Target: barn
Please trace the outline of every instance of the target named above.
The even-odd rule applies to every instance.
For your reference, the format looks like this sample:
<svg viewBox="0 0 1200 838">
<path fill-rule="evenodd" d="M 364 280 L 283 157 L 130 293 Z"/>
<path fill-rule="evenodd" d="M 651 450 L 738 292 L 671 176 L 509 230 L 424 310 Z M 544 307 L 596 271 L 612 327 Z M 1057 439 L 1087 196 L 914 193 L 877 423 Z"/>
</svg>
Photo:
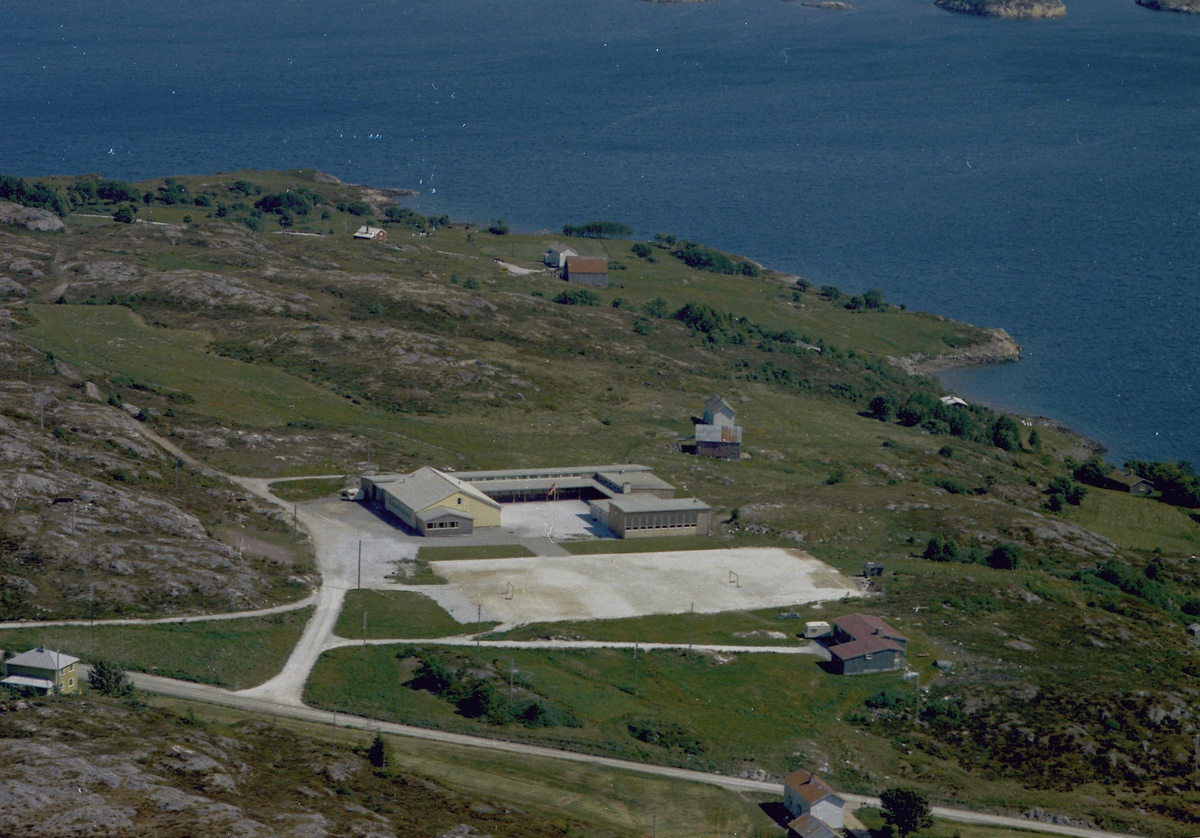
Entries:
<svg viewBox="0 0 1200 838">
<path fill-rule="evenodd" d="M 567 282 L 596 287 L 607 287 L 608 281 L 608 271 L 607 260 L 601 257 L 586 257 L 576 256 L 566 256 L 563 277 Z"/>
</svg>

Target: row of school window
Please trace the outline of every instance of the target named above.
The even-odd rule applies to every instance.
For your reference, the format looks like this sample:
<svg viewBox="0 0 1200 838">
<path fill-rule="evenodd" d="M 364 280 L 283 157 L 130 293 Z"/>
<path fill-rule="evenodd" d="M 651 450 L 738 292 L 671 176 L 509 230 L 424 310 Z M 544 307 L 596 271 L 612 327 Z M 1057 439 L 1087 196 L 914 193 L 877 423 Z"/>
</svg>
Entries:
<svg viewBox="0 0 1200 838">
<path fill-rule="evenodd" d="M 634 514 L 626 517 L 626 530 L 695 527 L 698 521 L 698 512 L 681 512 L 679 513 L 649 514 Z"/>
<path fill-rule="evenodd" d="M 426 524 L 426 530 L 432 529 L 453 528 L 459 528 L 459 521 L 436 521 Z"/>
</svg>

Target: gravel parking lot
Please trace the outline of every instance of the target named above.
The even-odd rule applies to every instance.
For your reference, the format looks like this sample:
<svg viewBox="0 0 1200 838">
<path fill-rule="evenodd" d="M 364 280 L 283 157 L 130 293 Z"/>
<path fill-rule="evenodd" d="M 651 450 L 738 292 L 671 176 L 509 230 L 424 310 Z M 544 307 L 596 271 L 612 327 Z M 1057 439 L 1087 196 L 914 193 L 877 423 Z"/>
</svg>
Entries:
<svg viewBox="0 0 1200 838">
<path fill-rule="evenodd" d="M 509 559 L 447 561 L 434 563 L 434 568 L 449 584 L 421 588 L 461 623 L 475 621 L 479 604 L 483 607 L 483 619 L 512 625 L 532 622 L 617 618 L 688 612 L 693 602 L 699 613 L 781 607 L 862 595 L 857 583 L 804 551 L 783 548 L 746 548 L 696 551 Z"/>
</svg>

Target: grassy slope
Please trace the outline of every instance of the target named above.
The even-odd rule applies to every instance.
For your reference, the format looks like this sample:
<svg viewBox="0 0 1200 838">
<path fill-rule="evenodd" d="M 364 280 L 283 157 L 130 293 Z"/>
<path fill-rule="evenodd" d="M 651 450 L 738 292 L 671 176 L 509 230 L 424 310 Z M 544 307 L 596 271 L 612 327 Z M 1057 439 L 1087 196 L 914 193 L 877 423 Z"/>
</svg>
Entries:
<svg viewBox="0 0 1200 838">
<path fill-rule="evenodd" d="M 80 657 L 85 663 L 102 657 L 116 660 L 127 669 L 216 685 L 230 689 L 247 688 L 262 683 L 280 671 L 313 611 L 311 607 L 266 617 L 146 626 L 54 627 L 8 630 L 0 630 L 0 648 L 19 650 L 45 645 Z"/>
<path fill-rule="evenodd" d="M 1159 648 L 1153 684 L 1166 692 L 1187 687 L 1179 615 L 1093 581 L 1071 582 L 1071 573 L 1112 557 L 1141 569 L 1156 546 L 1167 552 L 1172 598 L 1180 603 L 1198 584 L 1186 561 L 1200 535 L 1196 521 L 1154 502 L 1093 490 L 1081 507 L 1056 517 L 1041 510 L 1047 481 L 1063 472 L 1062 456 L 1087 456 L 1077 438 L 1041 427 L 1043 453 L 1011 452 L 862 418 L 864 400 L 880 390 L 924 387 L 877 364 L 876 354 L 931 353 L 972 338 L 971 328 L 935 317 L 897 310 L 860 315 L 833 307 L 811 291 L 796 300 L 785 277 L 736 278 L 695 272 L 658 249 L 653 265 L 633 257 L 628 242 L 579 241 L 579 249 L 624 263 L 598 309 L 549 304 L 563 284 L 545 275 L 515 278 L 490 261 L 497 256 L 533 267 L 548 236 L 495 237 L 466 229 L 440 230 L 430 239 L 414 239 L 393 227 L 388 247 L 353 242 L 339 233 L 350 219 L 335 211 L 330 221 L 301 223 L 339 232 L 318 240 L 252 233 L 212 218 L 181 234 L 103 225 L 78 230 L 70 239 L 23 235 L 59 249 L 84 248 L 135 264 L 146 277 L 133 283 L 73 285 L 67 301 L 128 301 L 151 326 L 70 305 L 40 310 L 43 324 L 25 332 L 74 361 L 104 358 L 103 387 L 166 407 L 166 397 L 128 390 L 116 375 L 155 375 L 165 389 L 185 381 L 180 370 L 150 369 L 140 347 L 173 344 L 163 356 L 191 364 L 189 397 L 155 425 L 208 462 L 260 474 L 354 472 L 371 440 L 373 461 L 390 470 L 426 465 L 478 468 L 637 460 L 712 504 L 722 520 L 737 507 L 739 520 L 716 527 L 717 544 L 796 543 L 844 570 L 858 572 L 864 559 L 881 559 L 896 573 L 884 579 L 887 596 L 870 607 L 885 616 L 950 612 L 911 628 L 939 656 L 986 646 L 988 667 L 964 666 L 938 685 L 964 696 L 977 689 L 1000 701 L 1010 680 L 1075 686 L 1093 701 L 1112 704 L 1130 731 L 1144 728 L 1139 712 L 1115 700 L 1145 685 L 1136 657 Z M 838 730 L 830 735 L 867 766 L 862 777 L 838 776 L 846 785 L 880 783 L 899 774 L 934 787 L 953 774 L 958 794 L 985 803 L 998 783 L 997 799 L 1016 806 L 1023 793 L 1009 775 L 955 774 L 953 748 L 929 765 L 906 744 L 907 732 Z M 824 356 L 771 354 L 750 346 L 707 346 L 676 322 L 654 319 L 649 336 L 632 331 L 637 307 L 660 295 L 672 310 L 687 301 L 703 303 L 828 346 Z M 752 460 L 730 463 L 682 457 L 673 445 L 714 388 L 735 401 Z M 234 278 L 279 304 L 303 293 L 305 314 L 277 315 L 244 301 L 201 307 L 157 289 L 193 269 Z M 1027 569 L 1015 574 L 906 559 L 933 534 L 953 534 L 962 546 L 983 549 L 1009 539 L 1025 546 Z M 1200 813 L 1171 803 L 1169 768 L 1164 792 L 1131 776 L 1114 779 L 1118 805 L 1158 810 L 1185 821 Z M 1060 669 L 1053 657 L 1024 659 L 995 634 L 970 635 L 966 624 L 985 618 L 1040 650 L 1064 644 L 1085 669 Z M 1089 620 L 1124 640 L 1105 651 L 1084 640 Z M 756 373 L 769 361 L 807 385 L 774 384 Z M 252 177 L 271 190 L 303 176 L 268 172 Z M 930 484 L 949 479 L 986 493 L 953 495 Z M 1132 739 L 1113 746 L 1135 762 L 1149 759 Z M 176 222 L 195 209 L 154 207 L 155 216 Z M 253 364 L 196 353 L 204 337 L 210 347 Z M 296 419 L 284 394 L 302 393 L 305 415 Z M 740 630 L 746 619 L 734 616 L 709 636 Z M 231 175 L 187 179 L 219 188 Z M 679 623 L 664 622 L 652 629 L 677 637 Z M 833 385 L 855 387 L 854 399 L 838 397 Z M 583 631 L 629 633 L 629 627 L 587 627 Z M 815 689 L 830 699 L 837 684 L 822 681 Z M 633 310 L 608 306 L 617 296 L 631 300 Z M 1088 791 L 1073 811 L 1094 806 Z M 1053 592 L 1030 603 L 1022 592 Z M 1037 708 L 1017 708 L 1038 723 Z"/>
</svg>

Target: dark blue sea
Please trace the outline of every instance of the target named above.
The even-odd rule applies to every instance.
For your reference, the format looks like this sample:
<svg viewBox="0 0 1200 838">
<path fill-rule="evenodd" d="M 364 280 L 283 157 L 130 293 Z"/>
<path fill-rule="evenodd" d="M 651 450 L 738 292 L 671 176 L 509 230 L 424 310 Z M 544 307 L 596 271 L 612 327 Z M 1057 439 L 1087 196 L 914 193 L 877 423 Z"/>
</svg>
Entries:
<svg viewBox="0 0 1200 838">
<path fill-rule="evenodd" d="M 1151 12 L 1128 0 L 1069 0 L 1065 21 L 992 21 L 942 12 L 926 0 L 853 0 L 854 11 L 822 11 L 779 0 L 724 0 L 683 6 L 620 0 L 395 0 L 367 3 L 308 0 L 274 3 L 113 0 L 102 2 L 0 2 L 0 171 L 24 175 L 94 172 L 127 179 L 244 167 L 317 167 L 350 181 L 421 189 L 420 208 L 476 221 L 503 215 L 515 228 L 531 230 L 600 218 L 623 220 L 647 237 L 660 229 L 752 256 L 773 267 L 855 291 L 878 285 L 890 300 L 1010 331 L 1027 350 L 1020 364 L 949 374 L 945 381 L 964 397 L 1027 413 L 1053 416 L 1110 447 L 1113 457 L 1200 458 L 1200 347 L 1200 17 Z"/>
</svg>

